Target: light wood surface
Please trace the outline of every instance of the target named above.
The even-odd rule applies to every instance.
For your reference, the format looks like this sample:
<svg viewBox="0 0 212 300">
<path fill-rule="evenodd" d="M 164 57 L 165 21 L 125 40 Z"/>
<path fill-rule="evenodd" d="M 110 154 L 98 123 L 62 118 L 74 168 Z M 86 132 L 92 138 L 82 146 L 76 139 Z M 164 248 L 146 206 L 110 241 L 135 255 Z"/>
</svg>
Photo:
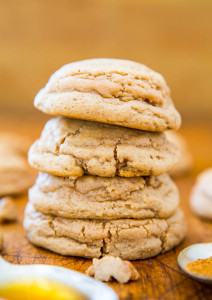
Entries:
<svg viewBox="0 0 212 300">
<path fill-rule="evenodd" d="M 210 299 L 212 292 L 211 287 L 199 283 L 187 277 L 177 266 L 177 256 L 182 249 L 191 244 L 195 243 L 212 241 L 212 223 L 201 220 L 194 216 L 190 210 L 189 203 L 189 197 L 192 186 L 194 183 L 196 174 L 206 167 L 212 166 L 212 158 L 211 154 L 212 138 L 211 123 L 200 126 L 191 125 L 182 129 L 182 133 L 187 139 L 192 153 L 194 157 L 195 164 L 193 173 L 186 177 L 176 180 L 181 196 L 181 206 L 185 213 L 188 227 L 188 232 L 186 238 L 182 244 L 173 250 L 164 254 L 158 255 L 157 257 L 145 260 L 134 261 L 133 263 L 140 273 L 141 278 L 137 281 L 122 285 L 114 281 L 109 284 L 115 291 L 121 299 L 129 300 L 136 299 L 172 299 L 176 300 L 191 299 Z M 4 243 L 2 252 L 2 256 L 9 262 L 17 264 L 49 264 L 61 266 L 75 270 L 84 273 L 86 269 L 90 266 L 91 260 L 87 259 L 61 256 L 40 248 L 35 247 L 29 243 L 25 236 L 22 224 L 24 210 L 27 200 L 27 195 L 23 195 L 16 198 L 15 200 L 19 210 L 19 222 L 5 224 L 0 226 L 4 236 Z M 39 136 L 44 121 L 37 122 L 28 120 L 22 121 L 14 119 L 8 118 L 2 116 L 0 126 L 5 125 L 9 129 L 26 135 L 33 139 Z"/>
</svg>

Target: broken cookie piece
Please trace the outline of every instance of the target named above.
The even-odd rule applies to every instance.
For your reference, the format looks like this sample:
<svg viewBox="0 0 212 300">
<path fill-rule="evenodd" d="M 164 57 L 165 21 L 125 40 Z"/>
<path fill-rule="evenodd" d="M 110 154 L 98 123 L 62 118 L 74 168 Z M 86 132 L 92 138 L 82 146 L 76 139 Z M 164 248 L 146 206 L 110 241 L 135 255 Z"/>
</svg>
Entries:
<svg viewBox="0 0 212 300">
<path fill-rule="evenodd" d="M 116 280 L 121 283 L 126 283 L 131 280 L 136 280 L 139 278 L 139 274 L 132 264 L 130 262 L 126 261 L 123 260 L 118 257 L 108 256 L 106 256 L 100 259 L 93 259 L 93 263 L 88 269 L 86 272 L 87 275 L 92 276 L 96 279 L 102 281 L 111 281 L 113 277 Z"/>
<path fill-rule="evenodd" d="M 11 197 L 5 197 L 0 199 L 0 222 L 9 221 L 16 221 L 18 217 L 18 214 L 15 203 L 14 202 Z"/>
</svg>

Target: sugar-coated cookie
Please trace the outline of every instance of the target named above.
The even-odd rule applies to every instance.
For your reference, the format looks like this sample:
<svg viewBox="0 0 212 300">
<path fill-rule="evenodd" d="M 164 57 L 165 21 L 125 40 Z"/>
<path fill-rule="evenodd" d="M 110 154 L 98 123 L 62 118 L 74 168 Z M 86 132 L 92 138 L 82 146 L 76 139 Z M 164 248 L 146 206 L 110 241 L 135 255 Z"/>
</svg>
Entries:
<svg viewBox="0 0 212 300">
<path fill-rule="evenodd" d="M 24 226 L 26 230 L 28 239 L 34 244 L 52 251 L 63 255 L 78 256 L 92 258 L 98 258 L 105 255 L 117 256 L 123 259 L 131 260 L 148 258 L 167 251 L 178 245 L 183 239 L 186 232 L 186 228 L 183 213 L 178 209 L 169 219 L 153 219 L 135 220 L 131 219 L 113 220 L 90 220 L 68 219 L 46 215 L 36 212 L 31 204 L 28 204 L 25 213 Z"/>
<path fill-rule="evenodd" d="M 115 59 L 91 59 L 82 61 L 70 63 L 62 67 L 51 76 L 47 84 L 37 95 L 34 102 L 35 107 L 48 114 L 55 115 L 61 115 L 73 118 L 94 121 L 150 131 L 164 131 L 168 129 L 178 129 L 181 123 L 181 119 L 179 114 L 175 108 L 170 95 L 170 90 L 162 76 L 158 73 L 141 64 L 127 60 Z"/>
<path fill-rule="evenodd" d="M 115 219 L 132 218 L 136 219 L 151 218 L 155 217 L 160 218 L 169 218 L 176 210 L 179 203 L 179 194 L 176 186 L 167 174 L 156 176 L 144 177 L 124 178 L 116 176 L 112 178 L 100 177 L 85 175 L 77 179 L 73 179 L 61 177 L 40 173 L 34 186 L 29 191 L 29 200 L 33 205 L 37 211 L 44 213 L 67 218 L 88 219 Z"/>
<path fill-rule="evenodd" d="M 44 128 L 40 138 L 32 146 L 29 152 L 29 161 L 30 165 L 43 172 L 65 177 L 74 176 L 81 177 L 84 173 L 88 174 L 106 177 L 112 177 L 116 175 L 126 177 L 153 175 L 158 175 L 166 172 L 176 164 L 179 156 L 179 152 L 177 148 L 173 143 L 169 142 L 164 133 L 149 132 L 100 123 L 57 117 L 48 121 Z"/>
</svg>

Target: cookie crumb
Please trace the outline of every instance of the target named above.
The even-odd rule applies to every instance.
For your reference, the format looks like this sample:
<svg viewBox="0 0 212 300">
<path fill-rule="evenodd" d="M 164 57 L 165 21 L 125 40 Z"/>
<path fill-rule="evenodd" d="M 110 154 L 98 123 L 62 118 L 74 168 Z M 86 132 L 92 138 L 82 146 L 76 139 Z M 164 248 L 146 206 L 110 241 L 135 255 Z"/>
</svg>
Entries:
<svg viewBox="0 0 212 300">
<path fill-rule="evenodd" d="M 123 260 L 118 257 L 108 256 L 106 256 L 100 259 L 93 259 L 93 262 L 86 272 L 87 275 L 92 276 L 96 279 L 102 281 L 111 281 L 113 277 L 116 280 L 121 283 L 126 283 L 131 280 L 136 280 L 140 277 L 138 272 L 130 262 L 126 261 Z"/>
<path fill-rule="evenodd" d="M 18 214 L 15 203 L 11 197 L 5 197 L 0 199 L 0 222 L 9 221 L 16 221 L 18 218 Z"/>
</svg>

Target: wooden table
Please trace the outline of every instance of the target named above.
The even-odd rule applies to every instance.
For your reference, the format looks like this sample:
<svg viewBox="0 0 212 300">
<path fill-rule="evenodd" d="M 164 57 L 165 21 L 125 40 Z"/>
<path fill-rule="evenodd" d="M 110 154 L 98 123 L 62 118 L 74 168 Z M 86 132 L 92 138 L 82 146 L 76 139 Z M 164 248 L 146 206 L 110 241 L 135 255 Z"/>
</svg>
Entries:
<svg viewBox="0 0 212 300">
<path fill-rule="evenodd" d="M 182 132 L 190 144 L 190 148 L 193 154 L 195 162 L 195 166 L 193 174 L 175 181 L 179 187 L 181 196 L 181 206 L 185 213 L 188 227 L 188 232 L 186 238 L 182 244 L 173 250 L 150 259 L 142 260 L 133 262 L 134 266 L 138 269 L 141 277 L 138 281 L 129 283 L 124 285 L 114 281 L 109 284 L 115 291 L 121 299 L 205 299 L 212 299 L 212 288 L 195 281 L 187 277 L 177 266 L 177 256 L 182 249 L 191 244 L 201 242 L 212 242 L 212 223 L 201 220 L 194 216 L 190 210 L 189 203 L 189 196 L 191 188 L 194 183 L 196 173 L 207 167 L 212 166 L 211 148 L 212 144 L 211 128 L 211 124 L 206 124 L 199 126 L 185 126 Z M 33 246 L 27 241 L 22 225 L 24 209 L 27 201 L 27 195 L 23 195 L 16 198 L 16 202 L 19 210 L 19 222 L 2 225 L 0 229 L 3 231 L 4 239 L 4 244 L 2 252 L 4 259 L 12 263 L 19 264 L 48 264 L 61 266 L 78 271 L 83 272 L 90 266 L 91 260 L 81 258 L 67 257 L 61 256 Z M 13 120 L 13 122 L 8 122 L 7 127 L 11 130 L 15 128 L 19 132 L 30 136 L 34 139 L 39 134 L 44 122 L 36 123 L 37 127 L 33 122 L 26 121 L 22 122 Z M 6 119 L 3 123 L 5 125 Z M 0 125 L 2 125 L 1 119 Z"/>
</svg>

